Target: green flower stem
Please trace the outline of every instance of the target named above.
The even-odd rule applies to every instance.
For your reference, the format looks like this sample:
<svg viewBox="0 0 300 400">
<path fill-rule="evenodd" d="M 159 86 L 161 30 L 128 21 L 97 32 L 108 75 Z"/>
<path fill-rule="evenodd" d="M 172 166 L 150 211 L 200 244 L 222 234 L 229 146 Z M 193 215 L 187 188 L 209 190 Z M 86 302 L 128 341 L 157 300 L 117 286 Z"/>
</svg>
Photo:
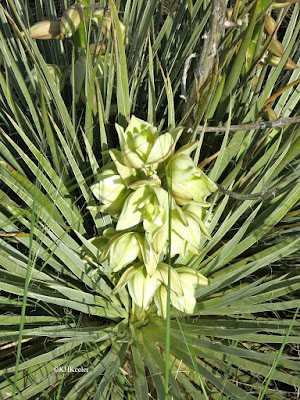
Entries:
<svg viewBox="0 0 300 400">
<path fill-rule="evenodd" d="M 25 322 L 25 318 L 27 303 L 27 298 L 30 280 L 34 266 L 34 252 L 33 247 L 34 231 L 36 220 L 36 202 L 38 186 L 38 175 L 34 186 L 33 201 L 31 211 L 30 229 L 29 240 L 29 254 L 26 274 L 23 295 L 23 299 L 21 312 L 21 316 L 19 328 L 19 333 L 17 351 L 15 371 L 15 377 L 13 385 L 13 400 L 17 399 L 16 398 L 16 393 L 18 386 L 18 378 L 21 356 L 22 342 L 24 326 Z"/>
<path fill-rule="evenodd" d="M 170 171 L 170 181 L 167 185 L 169 205 L 168 231 L 169 242 L 168 255 L 168 279 L 167 298 L 167 302 L 166 325 L 166 338 L 165 373 L 165 400 L 168 400 L 169 384 L 169 371 L 170 349 L 171 342 L 170 339 L 171 338 L 170 331 L 170 324 L 171 320 L 170 319 L 171 313 L 170 309 L 171 297 L 171 244 L 172 222 L 171 214 L 172 206 L 172 171 Z"/>
</svg>

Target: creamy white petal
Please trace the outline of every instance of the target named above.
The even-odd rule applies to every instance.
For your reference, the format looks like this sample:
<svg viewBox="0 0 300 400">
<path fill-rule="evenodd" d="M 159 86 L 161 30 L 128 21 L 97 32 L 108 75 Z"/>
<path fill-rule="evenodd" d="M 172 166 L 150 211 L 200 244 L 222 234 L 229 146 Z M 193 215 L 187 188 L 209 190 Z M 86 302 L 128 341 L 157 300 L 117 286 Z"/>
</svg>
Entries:
<svg viewBox="0 0 300 400">
<path fill-rule="evenodd" d="M 158 315 L 166 319 L 167 315 L 167 292 L 166 288 L 162 285 L 156 290 L 154 297 L 154 300 L 158 310 L 157 311 Z"/>
<path fill-rule="evenodd" d="M 133 302 L 143 309 L 146 309 L 152 301 L 154 294 L 160 283 L 155 277 L 150 277 L 152 278 L 147 277 L 146 271 L 144 269 L 140 269 L 128 283 L 128 289 Z"/>
<path fill-rule="evenodd" d="M 130 233 L 123 234 L 118 240 L 114 242 L 109 251 L 109 260 L 111 268 L 114 272 L 118 271 L 134 261 L 140 254 L 140 248 L 139 243 L 134 233 Z"/>
<path fill-rule="evenodd" d="M 143 220 L 143 207 L 140 205 L 147 200 L 149 191 L 147 187 L 143 186 L 138 189 L 130 195 L 127 198 L 122 209 L 116 228 L 117 231 L 127 229 L 136 225 Z"/>
</svg>

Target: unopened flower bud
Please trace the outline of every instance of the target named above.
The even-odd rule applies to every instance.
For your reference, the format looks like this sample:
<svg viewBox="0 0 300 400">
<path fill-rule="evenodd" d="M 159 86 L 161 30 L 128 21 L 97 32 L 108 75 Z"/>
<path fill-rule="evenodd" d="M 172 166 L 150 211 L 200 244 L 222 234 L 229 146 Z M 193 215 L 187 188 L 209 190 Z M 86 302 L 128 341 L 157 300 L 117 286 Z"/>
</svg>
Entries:
<svg viewBox="0 0 300 400">
<path fill-rule="evenodd" d="M 272 54 L 272 55 L 269 56 L 268 60 L 270 65 L 274 67 L 277 67 L 281 59 L 281 57 L 277 56 Z"/>
<path fill-rule="evenodd" d="M 264 27 L 266 31 L 269 35 L 272 35 L 276 28 L 277 28 L 277 24 L 274 18 L 273 19 L 269 14 L 265 15 L 264 23 Z M 274 36 L 274 39 L 276 39 L 276 36 Z"/>
<path fill-rule="evenodd" d="M 262 115 L 263 118 L 268 121 L 276 120 L 278 118 L 276 113 L 275 112 L 271 107 L 267 107 L 264 111 Z"/>
<path fill-rule="evenodd" d="M 300 1 L 298 0 L 293 0 L 289 1 L 283 0 L 276 0 L 276 1 L 272 3 L 272 7 L 276 9 L 277 8 L 283 8 L 288 6 L 292 4 L 290 3 L 296 3 Z"/>
<path fill-rule="evenodd" d="M 272 40 L 269 46 L 268 50 L 273 54 L 279 57 L 283 56 L 284 50 L 282 43 L 277 40 Z"/>
<path fill-rule="evenodd" d="M 284 67 L 284 69 L 290 70 L 297 69 L 298 69 L 298 65 L 294 63 L 294 61 L 290 58 L 288 58 L 286 63 Z"/>
<path fill-rule="evenodd" d="M 54 21 L 46 20 L 44 21 L 40 21 L 33 25 L 30 29 L 30 34 L 32 38 L 37 39 L 45 40 L 52 39 L 61 39 L 60 25 L 60 21 Z"/>
<path fill-rule="evenodd" d="M 66 10 L 64 12 L 62 16 L 60 24 L 60 28 L 61 34 L 63 38 L 69 38 L 75 33 L 79 26 L 83 17 L 82 9 L 80 5 L 76 4 L 74 4 Z"/>
<path fill-rule="evenodd" d="M 233 8 L 231 7 L 229 8 L 227 8 L 226 11 L 226 18 L 229 22 L 231 20 L 233 13 Z"/>
<path fill-rule="evenodd" d="M 254 91 L 255 91 L 259 80 L 259 78 L 256 74 L 255 76 L 254 74 L 253 79 L 251 86 L 251 90 Z"/>
<path fill-rule="evenodd" d="M 278 57 L 278 56 L 272 54 L 268 59 L 271 66 L 276 67 L 278 66 L 279 62 L 280 62 L 282 57 Z M 297 63 L 296 65 L 291 58 L 288 58 L 284 66 L 284 69 L 289 70 L 298 69 Z"/>
</svg>

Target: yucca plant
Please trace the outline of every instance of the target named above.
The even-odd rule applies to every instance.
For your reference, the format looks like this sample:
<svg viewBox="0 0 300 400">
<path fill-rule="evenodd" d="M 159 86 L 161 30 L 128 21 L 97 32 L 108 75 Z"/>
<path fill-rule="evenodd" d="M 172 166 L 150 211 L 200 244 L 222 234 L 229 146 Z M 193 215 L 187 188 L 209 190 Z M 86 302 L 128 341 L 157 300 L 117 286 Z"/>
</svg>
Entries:
<svg viewBox="0 0 300 400">
<path fill-rule="evenodd" d="M 299 2 L 201 0 L 173 1 L 122 0 L 118 1 L 35 1 L 7 0 L 0 5 L 0 260 L 1 348 L 0 399 L 286 399 L 299 397 L 299 296 L 300 280 L 299 259 L 300 193 L 299 170 L 299 60 Z"/>
</svg>

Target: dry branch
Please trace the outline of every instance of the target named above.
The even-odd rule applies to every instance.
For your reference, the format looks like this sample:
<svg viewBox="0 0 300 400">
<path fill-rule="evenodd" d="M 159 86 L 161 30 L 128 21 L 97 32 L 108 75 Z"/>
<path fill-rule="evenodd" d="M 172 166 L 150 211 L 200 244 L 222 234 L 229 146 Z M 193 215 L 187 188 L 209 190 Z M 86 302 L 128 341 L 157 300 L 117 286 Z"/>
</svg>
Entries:
<svg viewBox="0 0 300 400">
<path fill-rule="evenodd" d="M 234 131 L 251 130 L 256 130 L 270 128 L 278 128 L 286 126 L 293 123 L 300 123 L 300 117 L 283 117 L 278 119 L 270 121 L 265 121 L 254 123 L 249 123 L 234 125 L 229 126 L 229 131 L 236 132 Z M 227 126 L 217 126 L 215 127 L 198 125 L 196 132 L 199 135 L 205 128 L 205 132 L 226 132 L 228 128 Z"/>
</svg>

